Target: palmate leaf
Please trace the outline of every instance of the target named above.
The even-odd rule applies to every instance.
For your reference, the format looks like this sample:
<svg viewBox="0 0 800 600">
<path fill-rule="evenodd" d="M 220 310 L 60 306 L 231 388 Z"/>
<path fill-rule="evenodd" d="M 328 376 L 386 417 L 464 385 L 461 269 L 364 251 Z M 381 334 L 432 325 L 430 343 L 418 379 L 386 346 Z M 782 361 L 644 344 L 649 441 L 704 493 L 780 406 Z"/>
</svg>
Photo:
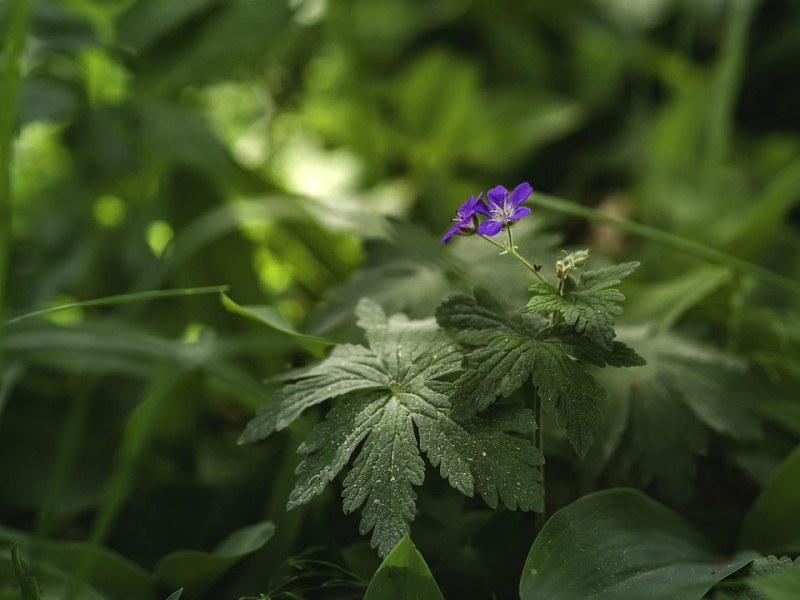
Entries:
<svg viewBox="0 0 800 600">
<path fill-rule="evenodd" d="M 577 280 L 569 276 L 562 295 L 551 284 L 537 283 L 528 288 L 534 294 L 522 312 L 549 315 L 554 312 L 560 313 L 566 322 L 574 327 L 576 332 L 584 334 L 600 347 L 609 350 L 613 347 L 615 316 L 620 314 L 622 310 L 618 303 L 626 298 L 612 286 L 618 284 L 622 278 L 632 273 L 638 266 L 639 262 L 629 262 L 582 273 Z"/>
<path fill-rule="evenodd" d="M 635 366 L 644 364 L 644 360 L 630 348 L 621 342 L 612 342 L 608 348 L 596 345 L 587 337 L 576 334 L 572 327 L 561 324 L 553 326 L 537 315 L 510 313 L 485 291 L 476 290 L 475 297 L 459 294 L 451 295 L 437 308 L 437 319 L 442 326 L 455 330 L 460 341 L 473 347 L 463 360 L 463 373 L 455 384 L 451 399 L 455 415 L 469 417 L 483 411 L 495 402 L 499 396 L 507 397 L 520 388 L 527 378 L 531 377 L 546 410 L 556 410 L 558 419 L 573 447 L 581 457 L 586 454 L 602 421 L 602 413 L 595 403 L 606 394 L 594 377 L 583 368 L 581 361 L 599 366 Z"/>
<path fill-rule="evenodd" d="M 470 419 L 455 419 L 448 416 L 451 406 L 447 398 L 453 384 L 438 379 L 458 371 L 461 360 L 460 348 L 432 320 L 412 321 L 399 314 L 388 319 L 379 305 L 365 298 L 357 307 L 358 324 L 366 331 L 368 346 L 338 345 L 328 358 L 313 368 L 296 372 L 296 381 L 285 386 L 278 394 L 278 401 L 263 408 L 246 427 L 239 442 L 254 442 L 286 427 L 306 409 L 334 398 L 337 402 L 297 450 L 305 457 L 296 470 L 299 478 L 286 506 L 291 509 L 309 501 L 341 472 L 356 452 L 352 467 L 344 479 L 343 508 L 346 513 L 362 509 L 361 534 L 372 532 L 372 545 L 384 557 L 408 531 L 415 514 L 416 494 L 414 487 L 423 483 L 425 468 L 422 451 L 452 486 L 470 497 L 477 493 L 493 508 L 501 502 L 511 509 L 543 510 L 543 494 L 538 466 L 544 461 L 530 441 L 535 425 L 531 412 L 518 406 L 507 406 Z"/>
<path fill-rule="evenodd" d="M 740 440 L 756 440 L 762 435 L 758 406 L 759 393 L 753 390 L 742 361 L 676 333 L 653 331 L 649 328 L 620 328 L 620 336 L 647 356 L 648 364 L 640 369 L 610 373 L 598 370 L 592 372 L 604 386 L 613 385 L 618 392 L 612 400 L 628 406 L 627 434 L 622 440 L 618 455 L 622 470 L 631 472 L 641 486 L 654 484 L 660 494 L 676 500 L 688 497 L 694 489 L 697 458 L 705 454 L 712 433 Z"/>
</svg>

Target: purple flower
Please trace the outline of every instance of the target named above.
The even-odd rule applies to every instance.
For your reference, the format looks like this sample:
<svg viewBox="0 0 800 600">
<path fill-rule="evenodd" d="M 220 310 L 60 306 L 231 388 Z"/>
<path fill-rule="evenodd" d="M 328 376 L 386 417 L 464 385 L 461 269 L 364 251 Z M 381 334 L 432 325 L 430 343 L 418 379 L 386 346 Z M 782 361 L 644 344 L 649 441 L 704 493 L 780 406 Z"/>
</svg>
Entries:
<svg viewBox="0 0 800 600">
<path fill-rule="evenodd" d="M 452 220 L 455 222 L 441 239 L 440 244 L 448 243 L 453 235 L 471 235 L 475 233 L 478 228 L 477 212 L 483 213 L 485 209 L 484 205 L 481 199 L 482 191 L 477 197 L 471 196 L 457 211 L 457 216 Z"/>
<path fill-rule="evenodd" d="M 478 234 L 489 236 L 493 236 L 500 232 L 503 228 L 522 218 L 531 212 L 530 208 L 518 206 L 531 195 L 532 189 L 529 183 L 525 182 L 517 186 L 510 195 L 504 186 L 498 186 L 487 192 L 488 206 L 481 205 L 477 210 L 488 217 L 480 225 L 477 230 Z"/>
</svg>

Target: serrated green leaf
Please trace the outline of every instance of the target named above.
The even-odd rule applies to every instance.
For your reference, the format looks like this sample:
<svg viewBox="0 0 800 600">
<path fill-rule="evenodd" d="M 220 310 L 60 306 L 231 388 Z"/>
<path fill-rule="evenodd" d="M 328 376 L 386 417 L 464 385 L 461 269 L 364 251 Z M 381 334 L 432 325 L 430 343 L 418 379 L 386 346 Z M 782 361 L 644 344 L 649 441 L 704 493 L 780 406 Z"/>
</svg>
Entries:
<svg viewBox="0 0 800 600">
<path fill-rule="evenodd" d="M 748 580 L 748 584 L 760 592 L 764 600 L 795 600 L 800 589 L 800 563 L 796 562 L 762 577 L 755 577 Z"/>
<path fill-rule="evenodd" d="M 660 494 L 670 498 L 687 498 L 694 489 L 692 483 L 696 473 L 696 457 L 704 455 L 708 444 L 708 432 L 676 397 L 669 380 L 658 377 L 638 386 L 634 386 L 629 389 L 630 412 L 628 428 L 630 445 L 622 458 L 623 464 L 631 464 L 630 469 L 642 485 L 655 484 Z"/>
<path fill-rule="evenodd" d="M 528 288 L 534 294 L 523 311 L 546 315 L 556 312 L 560 313 L 568 324 L 574 327 L 576 332 L 584 334 L 601 348 L 611 350 L 615 334 L 614 330 L 615 316 L 622 312 L 622 308 L 617 304 L 626 298 L 616 289 L 610 288 L 638 268 L 639 262 L 629 262 L 583 273 L 574 285 L 565 285 L 563 295 L 549 284 L 537 283 Z"/>
<path fill-rule="evenodd" d="M 541 486 L 543 476 L 537 466 L 544 464 L 544 459 L 530 441 L 536 428 L 532 412 L 520 406 L 506 407 L 492 407 L 479 416 L 464 422 L 464 428 L 473 435 L 477 443 L 473 466 L 478 490 L 486 503 L 494 509 L 498 504 L 498 500 L 511 510 L 519 509 L 540 512 L 544 510 L 544 491 Z M 520 474 L 524 481 L 530 481 L 534 484 L 524 487 L 519 486 Z M 526 437 L 510 435 L 509 432 L 522 434 Z"/>
<path fill-rule="evenodd" d="M 452 486 L 464 494 L 471 497 L 474 493 L 474 478 L 470 459 L 475 455 L 474 442 L 459 424 L 441 413 L 430 415 L 417 414 L 413 417 L 419 433 L 420 447 L 427 455 L 433 467 L 438 467 L 443 478 L 447 479 Z"/>
<path fill-rule="evenodd" d="M 596 345 L 585 343 L 585 338 L 575 332 L 566 324 L 562 323 L 553 327 L 551 331 L 553 336 L 552 341 L 562 343 L 570 347 L 570 352 L 575 358 L 599 367 L 609 366 L 614 367 L 626 367 L 643 366 L 647 363 L 645 359 L 637 353 L 634 349 L 622 342 L 615 340 L 610 348 L 606 349 Z"/>
<path fill-rule="evenodd" d="M 362 510 L 361 534 L 373 532 L 371 545 L 384 557 L 407 532 L 415 513 L 416 494 L 413 488 L 423 482 L 425 465 L 420 452 L 425 452 L 433 466 L 457 489 L 470 497 L 477 491 L 493 507 L 500 501 L 510 508 L 542 510 L 543 497 L 537 465 L 543 460 L 530 442 L 517 434 L 531 434 L 535 427 L 530 413 L 511 406 L 493 411 L 490 416 L 463 423 L 448 417 L 451 383 L 436 379 L 457 372 L 461 361 L 460 349 L 431 319 L 412 321 L 400 314 L 387 318 L 382 309 L 369 299 L 358 304 L 358 321 L 365 329 L 369 347 L 349 345 L 337 347 L 326 360 L 311 369 L 296 371 L 295 380 L 278 392 L 278 401 L 263 408 L 244 430 L 240 442 L 255 441 L 289 425 L 304 410 L 331 398 L 338 401 L 298 450 L 305 457 L 297 470 L 299 478 L 289 499 L 288 509 L 308 502 L 339 474 L 358 449 L 351 471 L 344 477 L 343 508 L 346 513 Z"/>
<path fill-rule="evenodd" d="M 553 345 L 539 344 L 540 351 L 535 355 L 536 367 L 533 377 L 545 410 L 557 410 L 559 424 L 564 429 L 568 439 L 579 456 L 583 457 L 591 445 L 603 419 L 602 413 L 595 402 L 605 396 L 605 390 L 599 385 L 594 377 L 574 362 L 570 356 L 565 354 Z"/>
<path fill-rule="evenodd" d="M 371 545 L 384 557 L 409 530 L 408 524 L 414 519 L 416 495 L 412 486 L 423 484 L 425 465 L 420 455 L 412 423 L 410 410 L 399 402 L 397 398 L 391 396 L 381 409 L 379 423 L 373 428 L 344 482 L 343 507 L 346 514 L 363 507 L 360 532 L 363 536 L 373 530 Z"/>
<path fill-rule="evenodd" d="M 363 297 L 357 304 L 355 311 L 358 326 L 367 332 L 373 332 L 377 330 L 385 330 L 388 324 L 386 315 L 382 307 L 376 302 Z"/>
<path fill-rule="evenodd" d="M 375 573 L 368 587 L 364 600 L 444 600 L 442 595 L 424 559 L 406 534 L 388 555 Z"/>
<path fill-rule="evenodd" d="M 547 320 L 538 315 L 509 312 L 506 306 L 483 288 L 475 288 L 474 297 L 464 294 L 451 294 L 436 308 L 436 320 L 442 326 L 456 331 L 460 341 L 470 344 L 479 344 L 497 338 L 503 334 L 516 335 L 525 332 L 531 337 L 543 330 L 548 324 Z"/>
<path fill-rule="evenodd" d="M 266 437 L 286 427 L 305 410 L 332 398 L 354 392 L 390 387 L 390 381 L 380 362 L 374 354 L 362 346 L 350 345 L 338 345 L 323 363 L 303 373 L 302 379 L 283 388 L 277 397 L 277 401 L 262 408 L 254 419 L 248 423 L 239 440 L 240 444 L 252 442 Z"/>
<path fill-rule="evenodd" d="M 455 407 L 454 414 L 461 416 L 468 417 L 476 414 L 494 403 L 499 396 L 507 397 L 520 388 L 533 371 L 537 342 L 516 336 L 493 339 L 485 346 L 477 348 L 465 357 L 463 364 L 463 373 L 457 381 L 453 392 L 452 401 Z"/>
<path fill-rule="evenodd" d="M 298 466 L 297 473 L 300 477 L 289 498 L 287 510 L 308 502 L 314 496 L 320 494 L 328 483 L 333 480 L 349 460 L 353 452 L 375 426 L 380 422 L 381 410 L 386 401 L 387 393 L 380 391 L 371 393 L 367 396 L 345 397 L 329 411 L 324 422 L 320 423 L 300 446 L 297 452 L 308 457 Z"/>
<path fill-rule="evenodd" d="M 519 389 L 527 378 L 531 377 L 546 410 L 557 411 L 558 419 L 574 449 L 581 457 L 586 454 L 604 418 L 596 403 L 605 396 L 605 392 L 592 375 L 585 370 L 577 358 L 596 365 L 637 366 L 645 362 L 636 352 L 621 342 L 612 343 L 608 349 L 601 348 L 563 324 L 552 326 L 538 316 L 509 313 L 485 292 L 481 292 L 474 298 L 461 294 L 449 296 L 436 311 L 440 325 L 456 329 L 458 339 L 467 344 L 481 344 L 466 355 L 462 364 L 463 372 L 456 383 L 451 398 L 455 416 L 463 418 L 471 417 L 494 403 L 499 396 L 507 397 Z"/>
<path fill-rule="evenodd" d="M 794 563 L 791 558 L 787 556 L 783 556 L 779 558 L 773 555 L 758 558 L 753 561 L 750 571 L 750 576 L 763 577 L 781 571 L 792 566 Z"/>
</svg>

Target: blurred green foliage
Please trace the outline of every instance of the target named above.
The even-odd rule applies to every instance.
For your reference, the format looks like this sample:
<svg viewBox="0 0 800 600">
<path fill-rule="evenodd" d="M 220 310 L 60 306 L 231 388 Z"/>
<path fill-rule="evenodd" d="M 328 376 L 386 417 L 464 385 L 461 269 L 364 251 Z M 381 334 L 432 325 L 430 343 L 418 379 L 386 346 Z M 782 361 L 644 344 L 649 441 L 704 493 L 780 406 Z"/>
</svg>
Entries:
<svg viewBox="0 0 800 600">
<path fill-rule="evenodd" d="M 800 8 L 793 0 L 590 0 L 521 2 L 512 0 L 29 0 L 18 96 L 8 56 L 19 0 L 0 3 L 4 59 L 0 93 L 20 102 L 2 105 L 15 130 L 9 194 L 3 192 L 0 234 L 0 322 L 62 304 L 150 290 L 228 285 L 230 298 L 281 325 L 276 329 L 227 310 L 214 295 L 196 295 L 76 309 L 0 326 L 0 540 L 5 548 L 17 539 L 46 599 L 76 590 L 75 569 L 100 597 L 122 598 L 101 572 L 117 569 L 145 594 L 163 599 L 184 583 L 157 577 L 157 565 L 170 553 L 192 549 L 209 553 L 233 531 L 266 520 L 275 523 L 275 535 L 192 597 L 360 598 L 379 563 L 329 490 L 309 506 L 285 512 L 298 458 L 294 451 L 320 415 L 303 417 L 287 431 L 255 446 L 235 446 L 244 424 L 275 388 L 260 381 L 310 360 L 295 331 L 339 341 L 355 336 L 352 310 L 360 296 L 372 296 L 389 312 L 428 317 L 448 292 L 483 284 L 522 304 L 527 281 L 515 265 L 473 239 L 437 246 L 457 205 L 479 190 L 531 180 L 535 215 L 514 230 L 522 253 L 551 270 L 559 246 L 592 248 L 592 256 L 641 261 L 635 280 L 625 285 L 625 314 L 631 333 L 657 355 L 644 382 L 608 381 L 609 405 L 596 450 L 582 463 L 572 459 L 556 427 L 548 427 L 548 503 L 553 510 L 610 484 L 636 485 L 675 508 L 727 553 L 736 550 L 738 528 L 769 477 L 800 440 L 800 295 L 791 291 L 800 279 Z M 441 493 L 446 485 L 428 478 L 411 535 L 447 597 L 513 597 L 533 530 L 530 518 Z M 607 217 L 630 219 L 705 247 L 703 256 L 631 230 L 607 225 Z M 537 204 L 537 191 L 595 209 L 591 220 Z M 17 594 L 10 553 L 0 558 L 0 598 Z M 767 498 L 747 518 L 746 540 L 752 538 Z M 736 261 L 782 276 L 778 287 Z M 769 498 L 787 498 L 780 479 L 769 486 Z"/>
</svg>

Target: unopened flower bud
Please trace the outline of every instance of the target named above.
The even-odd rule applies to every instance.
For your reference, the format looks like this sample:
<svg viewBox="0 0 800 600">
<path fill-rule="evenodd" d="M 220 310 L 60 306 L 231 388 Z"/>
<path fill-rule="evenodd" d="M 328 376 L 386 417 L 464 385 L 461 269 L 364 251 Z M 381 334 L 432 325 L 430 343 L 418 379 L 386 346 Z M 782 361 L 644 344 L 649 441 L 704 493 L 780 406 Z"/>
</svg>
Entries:
<svg viewBox="0 0 800 600">
<path fill-rule="evenodd" d="M 565 278 L 573 270 L 583 266 L 589 261 L 589 250 L 581 250 L 572 253 L 566 254 L 563 258 L 556 261 L 556 276 L 561 279 Z"/>
</svg>

